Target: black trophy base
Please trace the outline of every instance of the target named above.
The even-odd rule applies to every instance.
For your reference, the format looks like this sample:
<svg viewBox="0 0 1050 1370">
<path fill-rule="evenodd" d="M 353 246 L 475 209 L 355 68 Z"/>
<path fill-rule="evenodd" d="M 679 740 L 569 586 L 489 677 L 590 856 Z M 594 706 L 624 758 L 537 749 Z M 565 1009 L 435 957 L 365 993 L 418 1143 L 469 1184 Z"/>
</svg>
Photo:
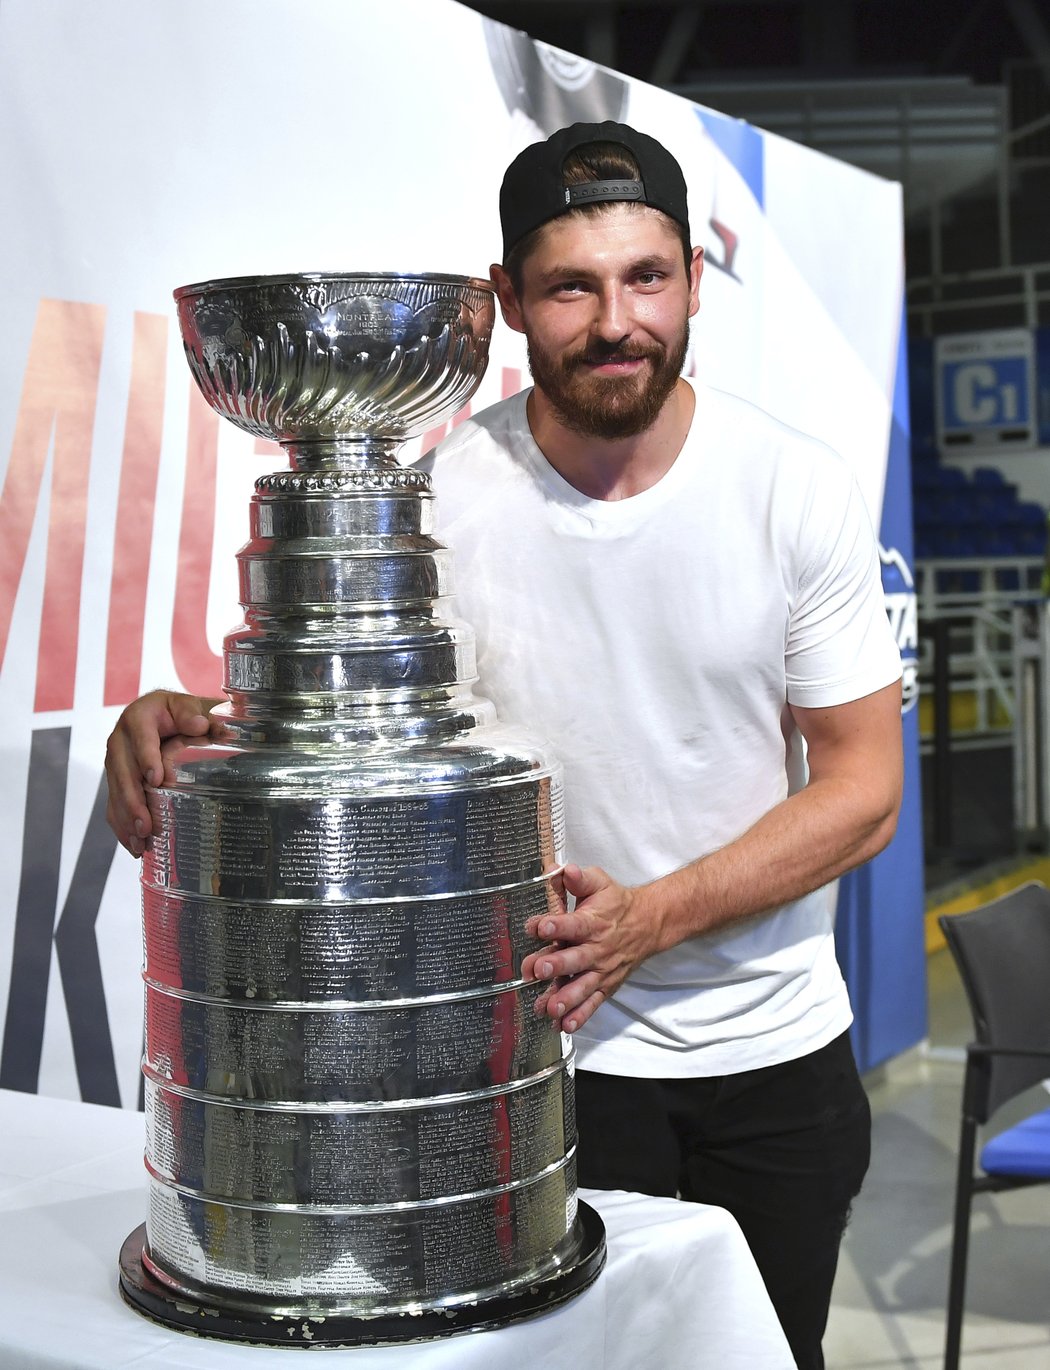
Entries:
<svg viewBox="0 0 1050 1370">
<path fill-rule="evenodd" d="M 581 1239 L 576 1262 L 529 1284 L 518 1292 L 501 1294 L 456 1306 L 365 1316 L 324 1313 L 275 1316 L 272 1311 L 255 1311 L 203 1301 L 165 1286 L 142 1265 L 142 1254 L 146 1241 L 145 1223 L 138 1227 L 124 1240 L 119 1259 L 120 1296 L 136 1311 L 161 1325 L 189 1334 L 251 1344 L 297 1347 L 342 1347 L 375 1346 L 424 1341 L 462 1333 L 489 1330 L 548 1311 L 570 1300 L 594 1282 L 606 1260 L 605 1230 L 601 1218 L 589 1205 L 579 1202 L 576 1220 Z"/>
</svg>

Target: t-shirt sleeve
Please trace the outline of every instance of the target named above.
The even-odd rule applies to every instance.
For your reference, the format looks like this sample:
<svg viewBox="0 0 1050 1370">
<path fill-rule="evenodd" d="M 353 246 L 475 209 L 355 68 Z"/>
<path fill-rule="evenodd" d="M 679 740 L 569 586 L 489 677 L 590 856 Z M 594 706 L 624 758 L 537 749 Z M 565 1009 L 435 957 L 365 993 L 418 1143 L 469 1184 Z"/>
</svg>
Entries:
<svg viewBox="0 0 1050 1370">
<path fill-rule="evenodd" d="M 900 679 L 902 671 L 900 654 L 887 618 L 877 543 L 859 488 L 843 463 L 836 461 L 816 483 L 802 531 L 799 580 L 790 614 L 785 652 L 785 665 L 788 702 L 804 707 L 824 707 L 857 700 Z"/>
</svg>

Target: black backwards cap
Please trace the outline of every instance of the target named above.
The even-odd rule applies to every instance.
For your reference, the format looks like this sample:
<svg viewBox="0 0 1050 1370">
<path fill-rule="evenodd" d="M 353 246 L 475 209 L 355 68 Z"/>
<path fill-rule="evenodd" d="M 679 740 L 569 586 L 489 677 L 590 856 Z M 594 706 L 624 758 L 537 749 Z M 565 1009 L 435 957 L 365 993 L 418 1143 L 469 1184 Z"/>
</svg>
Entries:
<svg viewBox="0 0 1050 1370">
<path fill-rule="evenodd" d="M 611 121 L 599 123 L 577 123 L 557 131 L 545 141 L 528 146 L 512 161 L 505 174 L 500 193 L 500 214 L 504 240 L 504 259 L 525 236 L 543 224 L 579 206 L 591 203 L 632 200 L 656 208 L 678 222 L 688 233 L 687 189 L 679 162 L 657 140 L 626 125 Z M 566 187 L 563 182 L 563 166 L 568 155 L 577 148 L 596 143 L 618 144 L 633 154 L 640 170 L 640 178 L 594 181 Z"/>
</svg>

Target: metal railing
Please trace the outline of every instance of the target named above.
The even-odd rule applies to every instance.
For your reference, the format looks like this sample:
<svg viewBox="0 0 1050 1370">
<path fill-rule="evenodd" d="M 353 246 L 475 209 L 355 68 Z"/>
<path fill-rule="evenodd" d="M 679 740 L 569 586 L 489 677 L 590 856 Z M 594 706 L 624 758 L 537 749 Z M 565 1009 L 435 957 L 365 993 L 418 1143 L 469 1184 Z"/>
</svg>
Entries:
<svg viewBox="0 0 1050 1370">
<path fill-rule="evenodd" d="M 1020 266 L 998 267 L 908 279 L 908 313 L 914 331 L 917 327 L 927 336 L 953 331 L 957 326 L 955 319 L 961 312 L 967 316 L 967 328 L 975 326 L 982 312 L 988 311 L 988 327 L 1004 327 L 1004 312 L 1011 317 L 1012 323 L 1033 329 L 1039 326 L 1042 318 L 1041 304 L 1050 307 L 1050 262 Z"/>
<path fill-rule="evenodd" d="M 1014 675 L 1016 620 L 1014 611 L 1018 605 L 1041 602 L 1042 559 L 998 557 L 994 559 L 959 558 L 916 561 L 915 582 L 920 627 L 919 662 L 920 692 L 932 696 L 937 677 L 948 696 L 949 717 L 962 711 L 957 706 L 965 703 L 968 715 L 966 728 L 951 723 L 953 741 L 962 745 L 986 745 L 1010 740 L 1016 713 L 1016 695 Z M 923 729 L 924 740 L 929 744 L 934 732 Z M 944 625 L 939 633 L 933 630 L 936 624 Z"/>
</svg>

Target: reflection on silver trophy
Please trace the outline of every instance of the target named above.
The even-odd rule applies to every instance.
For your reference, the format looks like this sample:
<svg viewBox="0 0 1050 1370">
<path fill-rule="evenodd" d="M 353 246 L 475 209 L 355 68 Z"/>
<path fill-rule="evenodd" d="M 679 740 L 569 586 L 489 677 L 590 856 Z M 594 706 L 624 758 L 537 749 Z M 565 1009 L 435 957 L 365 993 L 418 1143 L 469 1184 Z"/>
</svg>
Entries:
<svg viewBox="0 0 1050 1370">
<path fill-rule="evenodd" d="M 245 622 L 225 639 L 225 737 L 168 744 L 174 780 L 149 794 L 156 836 L 143 861 L 146 1024 L 144 1065 L 149 1212 L 120 1253 L 123 1296 L 151 1318 L 203 1334 L 286 1344 L 352 1344 L 413 1339 L 506 1322 L 568 1299 L 595 1279 L 605 1255 L 601 1220 L 576 1199 L 572 1070 L 557 1027 L 531 1009 L 540 986 L 521 980 L 526 920 L 560 900 L 550 877 L 561 859 L 560 769 L 542 742 L 497 723 L 492 705 L 476 696 L 473 632 L 447 615 L 451 554 L 434 539 L 429 477 L 396 463 L 398 444 L 459 410 L 482 379 L 495 309 L 489 283 L 460 277 L 335 274 L 233 279 L 179 289 L 175 298 L 190 368 L 211 406 L 243 429 L 281 442 L 292 468 L 256 481 L 248 541 L 237 556 Z"/>
</svg>

